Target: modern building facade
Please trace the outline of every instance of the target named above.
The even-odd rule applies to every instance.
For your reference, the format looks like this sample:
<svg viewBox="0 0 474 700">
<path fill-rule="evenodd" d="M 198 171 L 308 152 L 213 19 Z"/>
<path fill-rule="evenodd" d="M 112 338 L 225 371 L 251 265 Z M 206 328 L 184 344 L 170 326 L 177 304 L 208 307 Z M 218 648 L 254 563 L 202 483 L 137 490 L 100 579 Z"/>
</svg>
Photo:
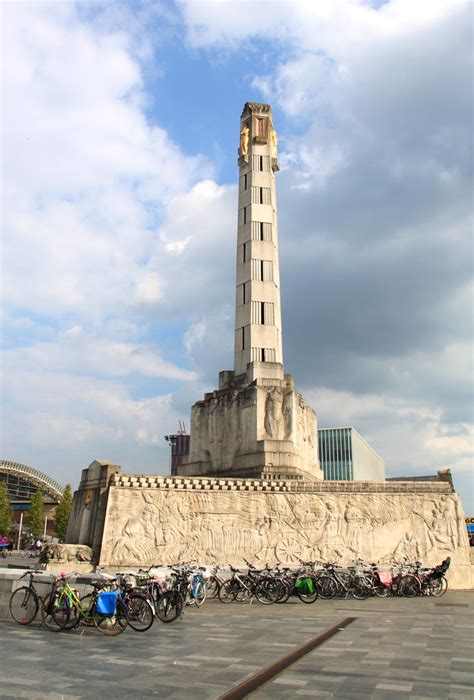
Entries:
<svg viewBox="0 0 474 700">
<path fill-rule="evenodd" d="M 383 460 L 353 427 L 346 428 L 318 429 L 319 457 L 325 480 L 385 481 L 385 465 Z"/>
<path fill-rule="evenodd" d="M 43 496 L 46 534 L 54 535 L 54 513 L 64 491 L 63 487 L 50 477 L 42 472 L 26 465 L 6 460 L 0 460 L 0 482 L 5 482 L 7 486 L 7 494 L 12 506 L 14 524 L 19 524 L 23 513 L 29 510 L 32 496 L 39 490 Z"/>
</svg>

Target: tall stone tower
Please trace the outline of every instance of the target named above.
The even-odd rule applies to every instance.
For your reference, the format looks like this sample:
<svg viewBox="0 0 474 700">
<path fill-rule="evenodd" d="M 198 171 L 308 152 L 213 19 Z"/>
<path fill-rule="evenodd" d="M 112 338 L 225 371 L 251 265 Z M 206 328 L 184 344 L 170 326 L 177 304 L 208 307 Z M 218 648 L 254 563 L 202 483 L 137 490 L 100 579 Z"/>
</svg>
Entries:
<svg viewBox="0 0 474 700">
<path fill-rule="evenodd" d="M 270 105 L 246 103 L 241 118 L 241 132 L 238 164 L 239 168 L 239 186 L 236 289 L 235 355 L 234 369 L 236 376 L 246 372 L 249 364 L 253 364 L 255 375 L 282 378 L 283 359 L 282 352 L 281 315 L 275 174 L 278 169 L 276 133 L 273 128 Z"/>
<path fill-rule="evenodd" d="M 221 371 L 219 375 L 219 389 L 209 393 L 192 407 L 190 453 L 178 470 L 178 475 L 254 478 L 286 478 L 315 480 L 323 478 L 317 453 L 317 434 L 316 415 L 294 388 L 293 377 L 283 371 L 282 335 L 275 174 L 278 170 L 277 136 L 273 126 L 270 104 L 245 103 L 240 122 L 240 143 L 238 153 L 239 182 L 237 248 L 234 370 Z"/>
</svg>

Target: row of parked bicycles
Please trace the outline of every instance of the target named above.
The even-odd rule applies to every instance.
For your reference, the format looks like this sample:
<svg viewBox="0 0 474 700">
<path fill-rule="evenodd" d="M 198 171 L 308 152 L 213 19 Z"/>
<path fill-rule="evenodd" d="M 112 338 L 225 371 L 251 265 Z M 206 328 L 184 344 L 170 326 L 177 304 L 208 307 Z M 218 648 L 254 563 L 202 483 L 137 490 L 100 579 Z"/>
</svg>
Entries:
<svg viewBox="0 0 474 700">
<path fill-rule="evenodd" d="M 235 601 L 244 602 L 254 598 L 265 604 L 286 602 L 294 596 L 305 603 L 312 603 L 319 598 L 326 599 L 349 596 L 362 600 L 374 595 L 381 597 L 396 595 L 408 597 L 423 595 L 441 596 L 447 591 L 448 585 L 445 575 L 450 565 L 449 557 L 438 566 L 429 568 L 423 567 L 421 563 L 394 563 L 389 570 L 381 571 L 376 563 L 366 564 L 360 559 L 347 569 L 342 569 L 333 563 L 313 562 L 301 562 L 301 566 L 295 570 L 285 567 L 268 567 L 258 570 L 250 562 L 246 562 L 248 569 L 245 574 L 230 566 L 231 577 L 225 577 L 221 567 L 215 566 L 207 585 L 207 598 L 217 597 L 223 604 Z"/>
<path fill-rule="evenodd" d="M 156 619 L 167 624 L 179 619 L 186 604 L 202 605 L 206 596 L 206 577 L 204 569 L 185 564 L 172 567 L 166 576 L 160 577 L 147 570 L 141 570 L 133 575 L 118 573 L 114 576 L 103 573 L 96 579 L 88 582 L 93 591 L 82 596 L 70 582 L 76 573 L 63 573 L 56 577 L 48 594 L 42 598 L 35 587 L 34 576 L 45 572 L 40 570 L 28 571 L 20 579 L 29 579 L 24 585 L 17 588 L 10 597 L 9 608 L 11 616 L 18 624 L 27 625 L 41 617 L 43 625 L 53 631 L 71 630 L 80 626 L 94 627 L 104 634 L 110 636 L 118 635 L 128 627 L 139 632 L 147 631 Z"/>
<path fill-rule="evenodd" d="M 93 627 L 108 636 L 118 635 L 128 627 L 137 632 L 149 630 L 156 619 L 164 623 L 171 623 L 180 618 L 186 605 L 201 607 L 206 600 L 217 599 L 223 603 L 258 601 L 263 604 L 282 604 L 293 598 L 305 603 L 313 603 L 318 599 L 350 596 L 360 600 L 374 596 L 385 597 L 389 595 L 412 597 L 419 595 L 441 596 L 446 592 L 448 585 L 445 575 L 451 562 L 449 557 L 438 566 L 427 568 L 416 562 L 412 564 L 393 564 L 390 570 L 381 571 L 376 564 L 366 564 L 360 559 L 347 569 L 341 569 L 335 563 L 301 562 L 298 568 L 267 566 L 259 570 L 249 561 L 245 571 L 231 566 L 201 567 L 187 563 L 166 567 L 155 566 L 129 574 L 119 573 L 113 576 L 103 573 L 95 580 L 91 581 L 92 592 L 82 596 L 70 581 L 75 574 L 61 574 L 54 580 L 50 592 L 42 599 L 34 584 L 34 575 L 43 571 L 28 571 L 21 577 L 30 579 L 13 592 L 10 599 L 10 612 L 14 620 L 21 625 L 29 625 L 40 615 L 44 626 L 55 632 L 74 629 L 80 626 Z"/>
</svg>

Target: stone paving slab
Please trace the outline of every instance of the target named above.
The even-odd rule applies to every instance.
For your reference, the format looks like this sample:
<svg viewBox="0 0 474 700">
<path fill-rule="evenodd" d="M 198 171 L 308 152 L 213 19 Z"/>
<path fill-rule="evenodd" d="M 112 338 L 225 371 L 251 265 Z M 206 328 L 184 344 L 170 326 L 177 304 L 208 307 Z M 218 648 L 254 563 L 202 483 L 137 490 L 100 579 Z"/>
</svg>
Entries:
<svg viewBox="0 0 474 700">
<path fill-rule="evenodd" d="M 386 599 L 317 601 L 311 606 L 295 601 L 283 605 L 263 606 L 257 603 L 223 605 L 216 601 L 207 602 L 200 610 L 188 609 L 181 621 L 168 625 L 157 623 L 143 635 L 129 630 L 119 637 L 109 638 L 92 629 L 56 634 L 37 625 L 24 628 L 7 621 L 0 621 L 0 698 L 25 698 L 29 700 L 85 698 L 127 700 L 156 697 L 180 700 L 192 698 L 215 700 L 232 687 L 350 615 L 358 619 L 252 694 L 256 698 L 326 698 L 344 700 L 367 698 L 374 700 L 425 700 L 429 699 L 466 700 L 474 697 L 472 650 L 474 638 L 474 593 L 449 592 L 443 599 Z"/>
</svg>

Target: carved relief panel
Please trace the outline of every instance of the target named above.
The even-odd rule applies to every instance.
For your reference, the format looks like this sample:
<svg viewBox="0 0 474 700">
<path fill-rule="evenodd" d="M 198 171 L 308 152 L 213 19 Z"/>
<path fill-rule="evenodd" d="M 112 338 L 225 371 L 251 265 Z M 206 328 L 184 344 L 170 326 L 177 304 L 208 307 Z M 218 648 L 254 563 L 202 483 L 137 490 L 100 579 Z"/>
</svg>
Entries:
<svg viewBox="0 0 474 700">
<path fill-rule="evenodd" d="M 459 561 L 466 557 L 467 539 L 464 529 L 463 514 L 455 495 L 437 496 L 417 496 L 401 494 L 344 494 L 286 493 L 174 490 L 111 487 L 101 558 L 101 565 L 150 565 L 154 563 L 170 563 L 179 560 L 197 560 L 202 563 L 223 562 L 242 564 L 244 559 L 262 563 L 297 564 L 299 558 L 333 561 L 343 564 L 360 557 L 368 561 L 389 562 L 395 560 L 422 560 L 428 564 L 436 563 L 449 554 L 456 554 Z"/>
</svg>

